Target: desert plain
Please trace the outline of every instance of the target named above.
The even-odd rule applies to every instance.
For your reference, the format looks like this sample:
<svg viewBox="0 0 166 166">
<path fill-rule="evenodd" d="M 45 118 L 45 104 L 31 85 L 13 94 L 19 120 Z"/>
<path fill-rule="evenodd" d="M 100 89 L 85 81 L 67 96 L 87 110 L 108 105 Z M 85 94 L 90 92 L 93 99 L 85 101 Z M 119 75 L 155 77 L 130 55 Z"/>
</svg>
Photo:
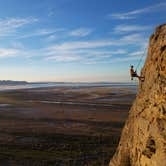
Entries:
<svg viewBox="0 0 166 166">
<path fill-rule="evenodd" d="M 121 87 L 103 86 L 85 87 L 83 86 L 79 87 L 75 86 L 67 87 L 51 87 L 39 88 L 23 89 L 3 91 L 0 92 L 0 165 L 9 166 L 20 166 L 24 165 L 39 166 L 43 166 L 47 165 L 52 166 L 98 166 L 100 165 L 107 166 L 112 155 L 113 155 L 118 144 L 120 135 L 131 106 L 136 94 L 136 90 L 127 86 Z"/>
</svg>

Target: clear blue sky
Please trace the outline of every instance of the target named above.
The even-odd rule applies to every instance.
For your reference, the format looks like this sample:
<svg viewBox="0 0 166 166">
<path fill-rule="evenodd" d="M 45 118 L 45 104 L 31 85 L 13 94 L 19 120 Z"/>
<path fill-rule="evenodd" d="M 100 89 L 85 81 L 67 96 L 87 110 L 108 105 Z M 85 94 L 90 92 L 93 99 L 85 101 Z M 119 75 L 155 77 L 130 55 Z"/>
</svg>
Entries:
<svg viewBox="0 0 166 166">
<path fill-rule="evenodd" d="M 166 22 L 166 1 L 162 0 L 147 0 L 145 1 L 131 0 L 49 0 L 0 0 L 0 80 L 15 80 L 38 81 L 95 81 L 110 81 L 114 82 L 125 81 L 130 81 L 128 70 L 131 63 L 136 66 L 144 50 L 147 45 L 149 36 L 157 25 L 162 24 Z"/>
</svg>

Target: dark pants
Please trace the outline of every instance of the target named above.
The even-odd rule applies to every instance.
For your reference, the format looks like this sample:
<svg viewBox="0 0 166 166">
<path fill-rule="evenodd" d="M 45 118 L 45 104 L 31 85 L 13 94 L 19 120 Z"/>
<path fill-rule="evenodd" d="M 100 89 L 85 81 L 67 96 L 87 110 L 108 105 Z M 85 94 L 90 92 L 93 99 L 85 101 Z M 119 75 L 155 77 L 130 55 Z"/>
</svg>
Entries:
<svg viewBox="0 0 166 166">
<path fill-rule="evenodd" d="M 132 76 L 133 77 L 138 77 L 137 73 L 133 73 Z"/>
</svg>

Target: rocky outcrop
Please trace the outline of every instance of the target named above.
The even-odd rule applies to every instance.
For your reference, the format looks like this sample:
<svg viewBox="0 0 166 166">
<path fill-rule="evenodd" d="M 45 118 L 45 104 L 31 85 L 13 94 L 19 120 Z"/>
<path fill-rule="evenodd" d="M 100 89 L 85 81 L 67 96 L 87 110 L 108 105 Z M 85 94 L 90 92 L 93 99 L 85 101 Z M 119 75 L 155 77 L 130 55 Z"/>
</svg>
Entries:
<svg viewBox="0 0 166 166">
<path fill-rule="evenodd" d="M 151 36 L 149 44 L 148 53 L 144 66 L 141 72 L 145 78 L 144 82 L 139 82 L 139 89 L 138 94 L 136 98 L 130 111 L 128 119 L 122 132 L 121 139 L 118 147 L 114 156 L 110 162 L 109 166 L 166 166 L 166 24 L 157 27 L 155 33 Z"/>
</svg>

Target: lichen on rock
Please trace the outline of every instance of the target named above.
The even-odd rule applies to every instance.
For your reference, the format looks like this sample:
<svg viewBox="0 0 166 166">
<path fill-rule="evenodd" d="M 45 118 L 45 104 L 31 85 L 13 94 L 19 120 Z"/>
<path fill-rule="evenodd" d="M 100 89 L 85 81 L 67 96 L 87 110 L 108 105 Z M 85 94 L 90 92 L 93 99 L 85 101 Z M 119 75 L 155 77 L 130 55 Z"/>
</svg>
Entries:
<svg viewBox="0 0 166 166">
<path fill-rule="evenodd" d="M 144 66 L 140 74 L 145 77 L 144 82 L 140 82 L 137 96 L 130 111 L 129 116 L 123 129 L 119 145 L 117 149 L 115 154 L 111 160 L 109 166 L 166 166 L 166 24 L 156 27 L 156 30 L 150 38 L 149 44 L 148 53 Z"/>
</svg>

